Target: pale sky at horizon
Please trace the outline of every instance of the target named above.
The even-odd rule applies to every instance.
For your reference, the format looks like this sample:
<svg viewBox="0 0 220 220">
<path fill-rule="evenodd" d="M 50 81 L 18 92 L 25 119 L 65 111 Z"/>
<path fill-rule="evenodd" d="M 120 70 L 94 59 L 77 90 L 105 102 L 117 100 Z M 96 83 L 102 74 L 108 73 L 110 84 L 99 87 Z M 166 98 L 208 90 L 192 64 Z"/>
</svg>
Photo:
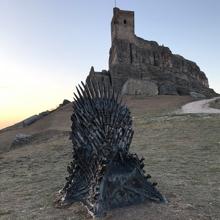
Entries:
<svg viewBox="0 0 220 220">
<path fill-rule="evenodd" d="M 95 66 L 95 70 L 108 69 L 108 59 L 110 46 L 110 24 L 115 0 L 95 0 L 91 1 L 85 0 L 0 0 L 0 129 L 30 116 L 56 107 L 65 99 L 72 100 L 74 88 L 81 80 L 85 80 L 91 66 Z M 173 53 L 179 54 L 190 60 L 195 61 L 206 74 L 209 80 L 210 86 L 220 93 L 220 75 L 218 66 L 220 57 L 220 0 L 148 0 L 144 1 L 124 0 L 117 0 L 118 7 L 125 10 L 134 10 L 136 35 L 148 40 L 153 40 L 170 48 Z"/>
</svg>

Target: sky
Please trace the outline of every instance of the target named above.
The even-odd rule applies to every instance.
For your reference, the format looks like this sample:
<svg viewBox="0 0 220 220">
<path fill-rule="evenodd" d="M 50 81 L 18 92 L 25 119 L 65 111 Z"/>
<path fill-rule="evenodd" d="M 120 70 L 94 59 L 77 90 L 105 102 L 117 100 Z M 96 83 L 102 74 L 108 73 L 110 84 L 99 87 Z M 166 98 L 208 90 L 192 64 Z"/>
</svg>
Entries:
<svg viewBox="0 0 220 220">
<path fill-rule="evenodd" d="M 75 87 L 80 81 L 84 81 L 92 65 L 98 71 L 108 68 L 108 57 L 111 44 L 110 33 L 110 24 L 115 0 L 0 0 L 0 128 L 6 127 L 37 113 L 55 108 L 65 99 L 72 100 Z M 181 55 L 190 60 L 195 61 L 206 74 L 209 80 L 210 86 L 220 93 L 220 73 L 219 69 L 220 55 L 220 0 L 140 0 L 117 0 L 117 8 L 135 11 L 135 34 L 147 40 L 153 40 L 170 48 L 173 53 Z"/>
</svg>

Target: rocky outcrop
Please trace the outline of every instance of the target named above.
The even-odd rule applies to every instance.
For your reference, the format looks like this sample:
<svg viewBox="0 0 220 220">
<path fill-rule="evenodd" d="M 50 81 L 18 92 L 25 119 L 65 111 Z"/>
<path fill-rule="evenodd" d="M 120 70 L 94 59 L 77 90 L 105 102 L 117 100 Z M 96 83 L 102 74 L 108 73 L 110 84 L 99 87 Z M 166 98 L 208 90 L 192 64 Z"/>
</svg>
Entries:
<svg viewBox="0 0 220 220">
<path fill-rule="evenodd" d="M 188 60 L 181 56 L 173 54 L 168 47 L 158 45 L 158 43 L 154 41 L 148 41 L 136 36 L 134 32 L 134 12 L 127 11 L 123 11 L 117 8 L 114 8 L 114 15 L 112 21 L 112 45 L 110 50 L 109 65 L 109 71 L 95 72 L 93 66 L 88 77 L 88 80 L 98 81 L 100 83 L 112 84 L 117 91 L 121 91 L 125 94 L 148 94 L 149 89 L 145 82 L 152 82 L 158 89 L 158 93 L 153 91 L 153 94 L 168 95 L 190 95 L 191 92 L 196 92 L 208 97 L 216 96 L 217 95 L 209 86 L 208 80 L 204 72 L 202 72 L 196 63 Z"/>
<path fill-rule="evenodd" d="M 66 99 L 65 98 L 61 104 L 60 104 L 58 108 L 62 107 L 70 103 L 70 101 Z"/>
<path fill-rule="evenodd" d="M 25 127 L 29 126 L 42 118 L 42 116 L 40 115 L 34 115 L 26 119 L 22 122 L 23 126 L 24 127 Z"/>
<path fill-rule="evenodd" d="M 162 95 L 178 95 L 177 88 L 175 85 L 175 84 L 170 83 L 166 82 L 163 83 L 162 82 L 159 88 L 159 94 Z"/>
<path fill-rule="evenodd" d="M 21 133 L 16 135 L 14 140 L 13 141 L 11 145 L 11 149 L 14 149 L 20 146 L 22 146 L 30 143 L 32 139 L 32 136 L 28 134 L 23 134 Z"/>
<path fill-rule="evenodd" d="M 194 98 L 195 99 L 202 99 L 206 98 L 204 95 L 196 92 L 190 92 L 190 96 Z"/>
<path fill-rule="evenodd" d="M 216 95 L 213 90 L 209 89 L 208 80 L 206 76 L 194 62 L 185 59 L 178 55 L 174 55 L 167 47 L 159 46 L 156 42 L 146 41 L 136 37 L 132 43 L 125 40 L 115 39 L 110 51 L 109 66 L 113 86 L 120 90 L 128 79 L 149 80 L 158 85 L 160 95 L 188 95 L 192 92 L 197 92 L 203 94 L 208 97 Z"/>
<path fill-rule="evenodd" d="M 37 115 L 34 115 L 22 121 L 23 128 L 24 127 L 25 127 L 29 126 L 33 124 L 44 117 L 50 114 L 51 112 L 52 111 L 47 111 L 49 110 L 42 112 Z"/>
<path fill-rule="evenodd" d="M 50 129 L 48 130 L 43 130 L 37 133 L 28 134 L 20 133 L 16 134 L 15 137 L 12 142 L 10 146 L 10 150 L 12 150 L 21 147 L 26 146 L 24 145 L 35 144 L 41 142 L 45 142 L 52 138 L 52 137 L 56 137 L 56 138 L 65 136 L 69 136 L 71 132 L 67 131 Z"/>
<path fill-rule="evenodd" d="M 22 123 L 22 127 L 26 127 L 31 125 L 43 118 L 50 114 L 51 113 L 61 108 L 70 103 L 70 101 L 66 99 L 63 100 L 63 101 L 56 109 L 52 110 L 49 111 L 49 110 L 42 112 L 37 115 L 34 115 L 26 119 L 21 122 Z"/>
</svg>

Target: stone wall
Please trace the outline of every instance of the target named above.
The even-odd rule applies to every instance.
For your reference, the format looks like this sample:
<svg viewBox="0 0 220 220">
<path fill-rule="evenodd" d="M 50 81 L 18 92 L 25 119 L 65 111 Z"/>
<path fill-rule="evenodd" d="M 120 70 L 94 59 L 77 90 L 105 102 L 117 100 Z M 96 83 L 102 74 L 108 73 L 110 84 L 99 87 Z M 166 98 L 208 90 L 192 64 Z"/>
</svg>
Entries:
<svg viewBox="0 0 220 220">
<path fill-rule="evenodd" d="M 97 72 L 95 71 L 93 65 L 90 70 L 90 72 L 88 76 L 86 81 L 87 81 L 88 84 L 91 80 L 92 81 L 101 85 L 102 84 L 108 85 L 112 84 L 111 80 L 111 76 L 109 72 L 105 70 L 102 70 L 102 72 Z"/>
</svg>

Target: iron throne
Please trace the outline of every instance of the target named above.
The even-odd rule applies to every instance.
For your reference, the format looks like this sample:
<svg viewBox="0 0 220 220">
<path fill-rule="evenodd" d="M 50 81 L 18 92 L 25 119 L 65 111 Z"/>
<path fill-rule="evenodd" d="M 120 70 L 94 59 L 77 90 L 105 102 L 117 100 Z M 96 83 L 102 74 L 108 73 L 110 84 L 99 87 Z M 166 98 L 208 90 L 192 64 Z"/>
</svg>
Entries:
<svg viewBox="0 0 220 220">
<path fill-rule="evenodd" d="M 156 183 L 149 182 L 150 175 L 145 175 L 143 159 L 139 159 L 136 154 L 129 153 L 129 147 L 133 138 L 132 120 L 130 112 L 126 106 L 122 104 L 121 98 L 111 87 L 96 85 L 89 81 L 89 84 L 78 86 L 77 90 L 78 95 L 74 94 L 75 98 L 73 106 L 71 139 L 73 144 L 73 160 L 67 168 L 69 175 L 66 179 L 67 181 L 61 192 L 61 204 L 70 204 L 77 201 L 81 201 L 87 208 L 91 215 L 98 217 L 104 216 L 108 210 L 118 207 L 126 206 L 143 202 L 147 200 L 151 200 L 165 203 L 165 199 L 155 187 Z"/>
</svg>

